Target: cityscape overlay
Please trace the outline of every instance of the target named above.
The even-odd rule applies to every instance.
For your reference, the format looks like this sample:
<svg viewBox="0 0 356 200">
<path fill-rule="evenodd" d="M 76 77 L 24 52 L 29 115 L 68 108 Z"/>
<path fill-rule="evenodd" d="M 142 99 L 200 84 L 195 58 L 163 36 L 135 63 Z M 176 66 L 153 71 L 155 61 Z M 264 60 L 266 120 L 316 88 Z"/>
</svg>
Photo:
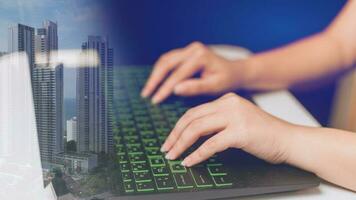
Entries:
<svg viewBox="0 0 356 200">
<path fill-rule="evenodd" d="M 49 58 L 52 52 L 57 52 L 59 48 L 58 43 L 58 23 L 48 20 L 44 20 L 41 27 L 36 28 L 23 24 L 15 24 L 8 27 L 8 52 L 1 52 L 0 56 L 16 52 L 25 52 L 28 56 L 36 118 L 39 146 L 45 184 L 53 183 L 57 195 L 65 194 L 70 190 L 78 196 L 84 191 L 74 186 L 85 185 L 81 181 L 89 179 L 90 172 L 94 171 L 100 164 L 100 160 L 112 154 L 114 150 L 112 124 L 113 82 L 114 51 L 111 47 L 107 37 L 89 35 L 87 41 L 83 41 L 81 48 L 84 55 L 88 61 L 86 67 L 78 67 L 76 71 L 76 89 L 75 116 L 68 120 L 65 119 L 64 87 L 63 70 L 65 66 L 61 63 L 53 63 Z M 84 50 L 95 50 L 99 58 L 98 65 L 91 63 L 93 55 Z M 44 63 L 42 57 L 47 58 Z"/>
</svg>

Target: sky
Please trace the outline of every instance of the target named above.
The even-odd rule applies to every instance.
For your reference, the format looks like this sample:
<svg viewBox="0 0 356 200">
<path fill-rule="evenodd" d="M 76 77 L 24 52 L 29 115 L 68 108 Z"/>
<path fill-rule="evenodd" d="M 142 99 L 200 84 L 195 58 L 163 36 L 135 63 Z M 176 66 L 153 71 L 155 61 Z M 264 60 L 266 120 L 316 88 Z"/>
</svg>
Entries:
<svg viewBox="0 0 356 200">
<path fill-rule="evenodd" d="M 58 23 L 58 27 L 59 49 L 80 49 L 82 44 L 86 39 L 88 35 L 106 35 L 104 26 L 101 22 L 105 19 L 102 18 L 102 10 L 99 3 L 101 1 L 87 0 L 0 0 L 0 52 L 6 52 L 7 50 L 8 27 L 13 24 L 20 23 L 36 28 L 42 27 L 42 22 L 45 20 L 50 20 Z M 75 69 L 64 69 L 64 90 L 65 98 L 75 98 Z"/>
</svg>

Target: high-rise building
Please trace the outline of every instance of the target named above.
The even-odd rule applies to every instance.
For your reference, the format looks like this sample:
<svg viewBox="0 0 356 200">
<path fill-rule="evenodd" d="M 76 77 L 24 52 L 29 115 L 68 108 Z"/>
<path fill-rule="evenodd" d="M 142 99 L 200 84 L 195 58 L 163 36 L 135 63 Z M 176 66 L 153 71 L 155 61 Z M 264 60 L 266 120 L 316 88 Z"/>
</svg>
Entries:
<svg viewBox="0 0 356 200">
<path fill-rule="evenodd" d="M 111 112 L 113 93 L 113 49 L 109 47 L 109 43 L 107 38 L 99 36 L 88 36 L 88 41 L 83 43 L 82 48 L 84 50 L 96 50 L 100 59 L 99 66 L 93 67 L 94 64 L 88 63 L 88 67 L 77 69 L 77 125 L 78 151 L 103 152 L 112 152 L 113 148 L 112 121 L 112 116 Z M 92 58 L 92 53 L 88 52 L 87 53 L 88 62 L 96 60 Z"/>
<path fill-rule="evenodd" d="M 57 24 L 51 21 L 47 20 L 43 22 L 43 27 L 37 29 L 37 33 L 35 36 L 35 48 L 36 56 L 45 56 L 45 57 L 49 63 L 49 53 L 52 51 L 58 50 L 58 41 Z M 54 56 L 53 51 L 51 56 Z M 40 60 L 43 61 L 43 59 Z"/>
<path fill-rule="evenodd" d="M 35 48 L 36 56 L 45 56 L 48 60 L 41 60 L 41 63 L 36 63 L 32 73 L 33 90 L 35 107 L 38 133 L 40 150 L 41 156 L 41 160 L 47 162 L 52 162 L 54 155 L 58 153 L 63 152 L 64 148 L 63 133 L 64 133 L 63 96 L 63 65 L 59 63 L 50 63 L 49 56 L 56 56 L 50 53 L 58 49 L 57 24 L 48 20 L 43 23 L 43 27 L 38 29 L 35 38 Z M 36 61 L 39 61 L 38 57 L 36 57 Z"/>
<path fill-rule="evenodd" d="M 34 98 L 39 144 L 40 148 L 41 160 L 45 162 L 52 162 L 53 156 L 58 153 L 63 152 L 64 148 L 63 139 L 63 91 L 63 64 L 58 64 L 54 65 L 50 64 L 37 64 L 33 71 L 33 94 Z"/>
<path fill-rule="evenodd" d="M 8 30 L 8 51 L 9 53 L 18 52 L 26 52 L 29 60 L 30 72 L 32 72 L 33 66 L 34 68 L 35 56 L 35 50 L 34 39 L 35 31 L 33 27 L 28 26 L 21 24 L 16 24 L 14 25 L 9 27 Z"/>
<path fill-rule="evenodd" d="M 67 136 L 66 138 L 67 142 L 70 141 L 77 141 L 77 119 L 78 118 L 74 117 L 69 120 L 67 120 L 66 124 L 66 128 Z"/>
</svg>

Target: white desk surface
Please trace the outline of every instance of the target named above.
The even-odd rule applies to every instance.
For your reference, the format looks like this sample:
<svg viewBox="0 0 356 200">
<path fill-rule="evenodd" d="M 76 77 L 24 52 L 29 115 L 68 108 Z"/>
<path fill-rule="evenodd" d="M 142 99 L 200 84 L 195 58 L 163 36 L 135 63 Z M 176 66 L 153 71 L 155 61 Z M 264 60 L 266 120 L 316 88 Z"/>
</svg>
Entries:
<svg viewBox="0 0 356 200">
<path fill-rule="evenodd" d="M 253 99 L 257 105 L 267 112 L 292 123 L 310 126 L 320 126 L 319 124 L 303 106 L 299 102 L 290 92 L 286 91 L 280 91 L 263 94 L 260 94 L 253 97 Z M 356 193 L 349 191 L 337 186 L 330 184 L 326 182 L 322 182 L 319 187 L 312 188 L 293 192 L 289 192 L 272 194 L 255 196 L 240 198 L 238 199 L 249 200 L 270 200 L 272 199 L 283 200 L 333 200 L 337 199 L 346 200 L 356 199 Z"/>
</svg>

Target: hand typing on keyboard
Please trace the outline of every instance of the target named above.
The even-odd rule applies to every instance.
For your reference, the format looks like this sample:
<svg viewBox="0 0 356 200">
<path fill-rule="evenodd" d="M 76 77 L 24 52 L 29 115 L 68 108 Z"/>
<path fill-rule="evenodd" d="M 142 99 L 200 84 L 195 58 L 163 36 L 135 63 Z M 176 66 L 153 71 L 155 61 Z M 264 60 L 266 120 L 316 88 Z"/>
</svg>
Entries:
<svg viewBox="0 0 356 200">
<path fill-rule="evenodd" d="M 161 150 L 167 152 L 166 158 L 170 160 L 176 159 L 200 137 L 216 133 L 204 143 L 196 150 L 183 160 L 182 165 L 190 167 L 207 159 L 216 153 L 224 150 L 228 148 L 240 148 L 258 157 L 273 163 L 280 163 L 285 161 L 286 157 L 285 145 L 290 144 L 288 140 L 290 129 L 293 125 L 278 119 L 262 111 L 258 107 L 246 100 L 234 94 L 230 93 L 212 102 L 204 104 L 189 110 L 179 119 L 176 125 L 162 146 Z"/>
<path fill-rule="evenodd" d="M 184 96 L 188 96 L 204 94 L 219 94 L 236 89 L 242 85 L 249 76 L 247 73 L 251 73 L 246 68 L 243 60 L 235 61 L 230 61 L 217 55 L 207 47 L 198 42 L 195 42 L 184 48 L 173 50 L 161 56 L 155 65 L 153 70 L 141 94 L 144 97 L 152 96 L 152 103 L 159 103 L 168 97 L 173 92 L 177 95 Z M 202 72 L 200 78 L 191 78 L 198 72 Z M 165 76 L 170 74 L 168 78 L 165 81 Z M 157 89 L 157 92 L 153 95 L 152 93 Z M 162 82 L 161 86 L 158 89 L 158 85 Z"/>
</svg>

